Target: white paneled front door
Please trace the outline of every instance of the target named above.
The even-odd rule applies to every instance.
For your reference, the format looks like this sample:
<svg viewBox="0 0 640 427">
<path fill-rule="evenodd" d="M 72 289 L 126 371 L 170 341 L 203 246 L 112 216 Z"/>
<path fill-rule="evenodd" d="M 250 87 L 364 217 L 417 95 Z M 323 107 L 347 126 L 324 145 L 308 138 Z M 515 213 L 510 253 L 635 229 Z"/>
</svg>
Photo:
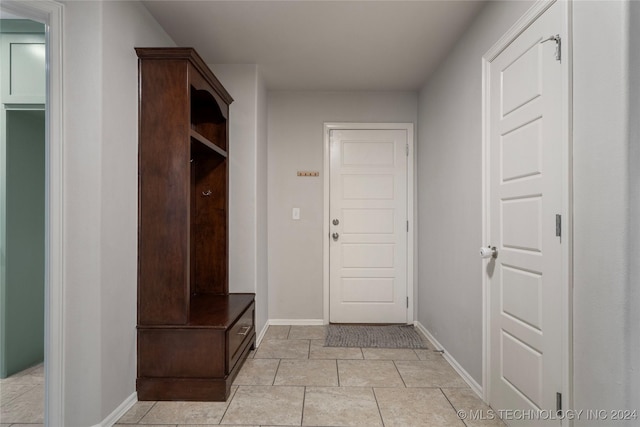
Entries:
<svg viewBox="0 0 640 427">
<path fill-rule="evenodd" d="M 329 249 L 330 287 L 330 321 L 336 323 L 407 323 L 407 152 L 408 136 L 406 130 L 335 130 L 330 130 L 330 244 Z"/>
<path fill-rule="evenodd" d="M 562 238 L 556 234 L 557 215 L 562 213 L 563 189 L 563 67 L 567 65 L 557 58 L 555 35 L 563 32 L 563 6 L 557 2 L 546 11 L 489 63 L 488 206 L 490 243 L 497 248 L 497 257 L 487 263 L 489 302 L 489 343 L 490 349 L 489 402 L 495 410 L 521 410 L 530 415 L 504 420 L 510 425 L 561 425 L 555 413 L 558 393 L 562 391 L 562 313 L 563 287 Z M 553 420 L 535 418 L 546 415 Z"/>
</svg>

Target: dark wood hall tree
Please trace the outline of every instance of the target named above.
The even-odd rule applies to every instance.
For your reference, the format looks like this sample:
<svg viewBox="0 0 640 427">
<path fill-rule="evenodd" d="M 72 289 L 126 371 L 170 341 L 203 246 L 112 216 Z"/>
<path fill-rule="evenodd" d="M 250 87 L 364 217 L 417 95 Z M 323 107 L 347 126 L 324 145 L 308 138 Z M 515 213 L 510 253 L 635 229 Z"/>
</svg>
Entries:
<svg viewBox="0 0 640 427">
<path fill-rule="evenodd" d="M 138 337 L 137 391 L 139 400 L 174 400 L 223 401 L 229 396 L 231 384 L 255 342 L 254 294 L 229 294 L 228 275 L 228 132 L 229 104 L 234 101 L 197 53 L 192 48 L 136 48 L 139 61 L 139 146 Z"/>
</svg>

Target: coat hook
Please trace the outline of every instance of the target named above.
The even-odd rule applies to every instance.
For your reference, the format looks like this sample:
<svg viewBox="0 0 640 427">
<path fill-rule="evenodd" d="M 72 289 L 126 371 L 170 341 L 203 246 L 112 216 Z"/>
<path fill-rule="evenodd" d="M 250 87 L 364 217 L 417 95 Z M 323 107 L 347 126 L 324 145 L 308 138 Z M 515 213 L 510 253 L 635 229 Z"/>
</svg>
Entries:
<svg viewBox="0 0 640 427">
<path fill-rule="evenodd" d="M 204 191 L 203 190 L 202 195 L 207 197 L 211 195 L 212 193 L 212 191 L 210 190 L 206 190 L 208 191 Z"/>
</svg>

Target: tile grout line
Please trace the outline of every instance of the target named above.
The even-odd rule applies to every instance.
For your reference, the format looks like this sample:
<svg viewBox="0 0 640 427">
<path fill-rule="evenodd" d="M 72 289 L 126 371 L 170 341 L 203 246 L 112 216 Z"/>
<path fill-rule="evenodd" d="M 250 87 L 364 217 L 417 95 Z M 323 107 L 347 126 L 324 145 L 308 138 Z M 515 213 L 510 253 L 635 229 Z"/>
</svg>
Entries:
<svg viewBox="0 0 640 427">
<path fill-rule="evenodd" d="M 275 381 L 277 377 L 282 360 L 283 359 L 278 359 L 278 364 L 275 371 L 271 386 L 275 386 Z"/>
<path fill-rule="evenodd" d="M 219 420 L 217 424 L 220 425 L 225 417 L 227 412 L 240 387 L 241 386 L 237 386 L 235 390 L 231 396 L 230 395 L 229 401 L 224 410 L 222 415 Z"/>
<path fill-rule="evenodd" d="M 442 394 L 448 402 L 452 408 L 456 413 L 456 415 L 460 421 L 461 421 L 464 426 L 468 426 L 464 419 L 462 419 L 459 417 L 457 412 L 458 410 L 453 404 L 441 387 L 438 388 Z"/>
<path fill-rule="evenodd" d="M 396 361 L 394 360 L 392 360 L 392 362 L 396 370 L 396 371 L 400 377 L 403 384 L 405 388 L 408 388 L 405 381 L 396 364 Z"/>
<path fill-rule="evenodd" d="M 372 392 L 374 396 L 375 402 L 376 400 L 376 405 L 378 409 L 379 414 L 382 425 L 382 427 L 385 427 L 385 423 L 384 420 L 380 406 L 375 389 L 374 387 L 371 387 Z"/>
<path fill-rule="evenodd" d="M 303 398 L 301 412 L 300 424 L 301 426 L 303 425 L 304 417 L 304 410 L 306 398 L 307 387 L 305 386 L 304 385 Z"/>
<path fill-rule="evenodd" d="M 156 400 L 149 408 L 135 424 L 140 424 L 144 417 L 148 415 L 151 410 L 155 407 L 158 402 Z"/>
</svg>

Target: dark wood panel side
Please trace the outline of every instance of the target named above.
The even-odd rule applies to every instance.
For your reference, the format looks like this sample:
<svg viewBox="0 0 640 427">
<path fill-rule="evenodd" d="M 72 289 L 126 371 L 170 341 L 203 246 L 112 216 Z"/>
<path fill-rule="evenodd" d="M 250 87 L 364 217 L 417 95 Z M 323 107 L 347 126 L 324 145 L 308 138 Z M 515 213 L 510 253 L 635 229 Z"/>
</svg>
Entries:
<svg viewBox="0 0 640 427">
<path fill-rule="evenodd" d="M 184 61 L 161 61 L 148 60 L 140 62 L 139 155 L 139 257 L 138 320 L 140 324 L 185 324 L 188 317 L 188 291 L 189 177 L 189 160 L 190 152 L 188 96 L 185 90 L 187 67 Z"/>
<path fill-rule="evenodd" d="M 167 378 L 138 378 L 136 384 L 138 401 L 226 401 L 230 394 L 232 380 L 226 378 L 216 379 L 189 379 Z"/>
<path fill-rule="evenodd" d="M 227 207 L 227 160 L 215 155 L 200 158 L 196 166 L 195 201 L 195 218 L 196 228 L 192 238 L 194 242 L 195 262 L 195 274 L 192 288 L 197 294 L 201 293 L 228 294 L 227 272 L 228 268 L 227 248 L 228 244 L 226 205 Z"/>
<path fill-rule="evenodd" d="M 197 244 L 197 240 L 192 237 L 198 233 L 197 217 L 197 203 L 198 197 L 196 181 L 197 183 L 197 172 L 196 167 L 197 163 L 194 158 L 194 153 L 192 149 L 190 164 L 190 207 L 189 214 L 190 218 L 189 245 L 189 294 L 196 292 L 196 274 Z"/>
<path fill-rule="evenodd" d="M 138 329 L 138 350 L 139 354 L 138 377 L 142 378 L 161 377 L 190 378 L 217 378 L 226 375 L 224 363 L 218 355 L 225 354 L 225 334 L 223 330 L 207 329 L 149 329 Z"/>
<path fill-rule="evenodd" d="M 207 202 L 202 208 L 205 212 L 210 209 L 221 210 L 225 210 L 226 206 L 226 201 L 228 196 L 226 183 L 227 173 L 227 159 L 214 153 L 206 156 L 198 156 L 196 163 L 196 186 L 206 193 L 210 193 L 208 197 L 201 199 Z"/>
</svg>

